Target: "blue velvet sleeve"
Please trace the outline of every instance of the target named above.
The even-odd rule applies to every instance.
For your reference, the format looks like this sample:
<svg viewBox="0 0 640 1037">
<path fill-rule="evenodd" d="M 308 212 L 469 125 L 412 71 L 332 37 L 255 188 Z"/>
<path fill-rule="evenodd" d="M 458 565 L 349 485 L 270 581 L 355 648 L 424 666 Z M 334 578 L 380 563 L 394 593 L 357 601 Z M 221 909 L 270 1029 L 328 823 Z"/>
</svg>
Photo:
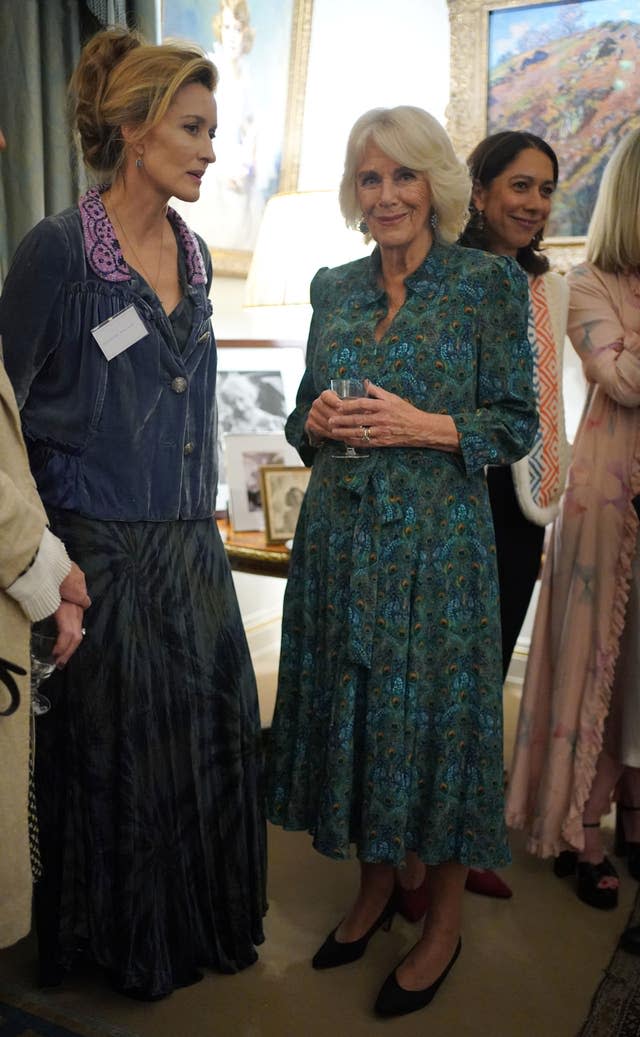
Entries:
<svg viewBox="0 0 640 1037">
<path fill-rule="evenodd" d="M 54 217 L 42 221 L 26 235 L 15 254 L 0 299 L 0 326 L 6 370 L 12 383 L 19 407 L 23 407 L 34 378 L 61 342 L 63 324 L 64 286 L 67 279 L 71 251 L 61 224 Z"/>
</svg>

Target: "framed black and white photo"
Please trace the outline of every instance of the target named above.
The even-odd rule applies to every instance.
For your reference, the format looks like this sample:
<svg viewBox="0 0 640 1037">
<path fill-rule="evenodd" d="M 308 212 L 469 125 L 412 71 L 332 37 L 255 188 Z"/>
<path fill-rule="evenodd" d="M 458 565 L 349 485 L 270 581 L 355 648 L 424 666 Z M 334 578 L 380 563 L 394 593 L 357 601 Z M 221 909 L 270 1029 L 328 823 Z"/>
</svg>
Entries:
<svg viewBox="0 0 640 1037">
<path fill-rule="evenodd" d="M 311 468 L 271 464 L 260 467 L 260 475 L 262 491 L 262 502 L 265 520 L 266 537 L 269 542 L 284 542 L 293 538 L 299 514 L 311 473 Z"/>
<path fill-rule="evenodd" d="M 231 434 L 224 437 L 225 464 L 228 475 L 228 502 L 230 522 L 236 531 L 260 531 L 265 529 L 260 471 L 263 466 L 274 465 L 283 465 L 302 468 L 302 463 L 296 450 L 286 442 L 284 432 L 254 434 Z"/>
<path fill-rule="evenodd" d="M 287 418 L 295 406 L 296 394 L 304 369 L 304 354 L 302 346 L 279 346 L 218 343 L 218 367 L 216 395 L 218 415 L 219 467 L 219 485 L 215 513 L 221 514 L 229 503 L 229 492 L 223 444 L 227 435 L 249 435 L 282 432 Z"/>
</svg>

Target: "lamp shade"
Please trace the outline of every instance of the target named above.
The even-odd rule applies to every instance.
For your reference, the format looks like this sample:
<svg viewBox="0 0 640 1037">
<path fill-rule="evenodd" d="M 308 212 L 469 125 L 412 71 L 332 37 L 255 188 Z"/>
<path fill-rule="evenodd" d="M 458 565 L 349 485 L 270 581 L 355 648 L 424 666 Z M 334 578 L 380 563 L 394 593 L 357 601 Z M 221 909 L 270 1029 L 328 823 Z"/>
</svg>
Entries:
<svg viewBox="0 0 640 1037">
<path fill-rule="evenodd" d="M 339 208 L 337 191 L 310 191 L 274 194 L 267 202 L 260 227 L 246 283 L 244 306 L 284 306 L 309 304 L 309 282 L 320 267 L 339 265 L 368 254 L 373 246 L 365 244 L 360 233 L 347 228 Z"/>
</svg>

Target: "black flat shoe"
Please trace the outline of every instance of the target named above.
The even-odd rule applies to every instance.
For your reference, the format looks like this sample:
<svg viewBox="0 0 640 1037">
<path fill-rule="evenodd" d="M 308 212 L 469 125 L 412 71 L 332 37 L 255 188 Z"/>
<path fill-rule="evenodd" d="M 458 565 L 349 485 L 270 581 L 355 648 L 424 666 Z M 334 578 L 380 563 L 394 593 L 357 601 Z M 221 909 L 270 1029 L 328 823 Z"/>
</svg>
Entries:
<svg viewBox="0 0 640 1037">
<path fill-rule="evenodd" d="M 553 868 L 554 875 L 560 878 L 564 878 L 575 874 L 576 870 L 578 856 L 576 851 L 564 850 L 554 859 Z"/>
<path fill-rule="evenodd" d="M 413 991 L 402 988 L 397 981 L 395 969 L 386 979 L 377 997 L 374 1010 L 377 1015 L 386 1018 L 410 1014 L 425 1007 L 431 1002 L 455 963 L 460 953 L 461 947 L 461 940 L 460 938 L 451 959 L 441 975 L 427 988 Z"/>
<path fill-rule="evenodd" d="M 629 953 L 636 955 L 640 955 L 640 926 L 636 925 L 625 929 L 619 941 L 619 947 Z"/>
<path fill-rule="evenodd" d="M 326 969 L 341 966 L 355 961 L 363 956 L 370 940 L 379 928 L 389 931 L 395 910 L 395 890 L 389 899 L 382 912 L 367 932 L 359 940 L 348 942 L 339 942 L 334 938 L 338 927 L 331 932 L 312 959 L 312 965 L 314 969 Z"/>
<path fill-rule="evenodd" d="M 618 901 L 618 888 L 600 888 L 599 884 L 604 877 L 618 877 L 618 873 L 609 859 L 605 856 L 602 861 L 597 864 L 586 862 L 578 862 L 576 867 L 577 873 L 577 894 L 580 900 L 595 908 L 602 910 L 611 910 L 617 907 Z"/>
</svg>

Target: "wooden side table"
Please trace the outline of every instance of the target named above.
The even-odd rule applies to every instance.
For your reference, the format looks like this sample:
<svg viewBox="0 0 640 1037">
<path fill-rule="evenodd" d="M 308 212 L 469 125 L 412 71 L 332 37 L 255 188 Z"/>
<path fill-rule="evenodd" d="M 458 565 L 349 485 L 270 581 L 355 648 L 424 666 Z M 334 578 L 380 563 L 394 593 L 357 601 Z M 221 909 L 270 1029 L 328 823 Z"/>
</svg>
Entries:
<svg viewBox="0 0 640 1037">
<path fill-rule="evenodd" d="M 284 544 L 268 544 L 265 532 L 235 532 L 229 522 L 223 519 L 217 519 L 217 523 L 232 570 L 257 575 L 266 575 L 287 578 L 289 569 L 290 551 Z"/>
</svg>

